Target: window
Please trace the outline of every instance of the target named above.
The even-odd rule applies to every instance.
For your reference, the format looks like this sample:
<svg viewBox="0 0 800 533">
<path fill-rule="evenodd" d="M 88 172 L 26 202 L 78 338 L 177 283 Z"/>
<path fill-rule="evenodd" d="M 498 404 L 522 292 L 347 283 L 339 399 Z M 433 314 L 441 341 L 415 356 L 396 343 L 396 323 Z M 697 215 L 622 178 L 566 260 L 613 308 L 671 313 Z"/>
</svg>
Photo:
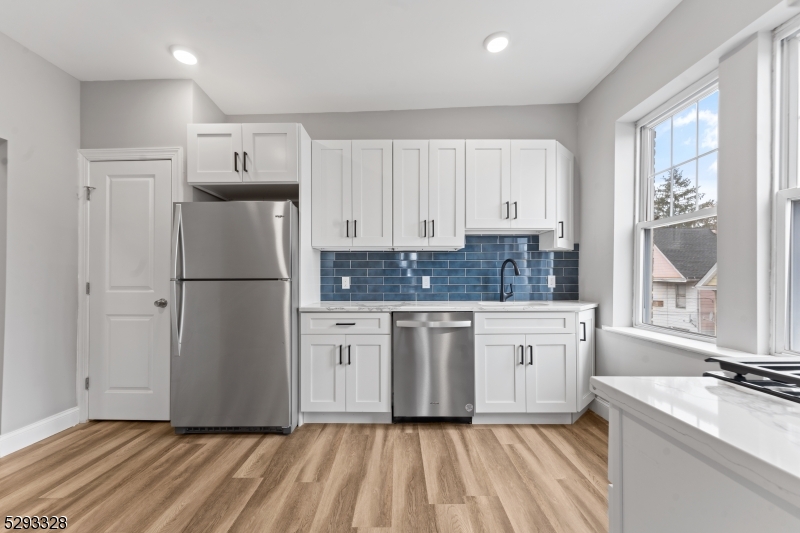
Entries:
<svg viewBox="0 0 800 533">
<path fill-rule="evenodd" d="M 665 329 L 681 334 L 709 339 L 716 336 L 717 185 L 718 125 L 719 91 L 714 77 L 703 81 L 638 124 L 639 162 L 638 184 L 639 200 L 636 247 L 637 267 L 637 310 L 635 324 L 642 327 Z"/>
</svg>

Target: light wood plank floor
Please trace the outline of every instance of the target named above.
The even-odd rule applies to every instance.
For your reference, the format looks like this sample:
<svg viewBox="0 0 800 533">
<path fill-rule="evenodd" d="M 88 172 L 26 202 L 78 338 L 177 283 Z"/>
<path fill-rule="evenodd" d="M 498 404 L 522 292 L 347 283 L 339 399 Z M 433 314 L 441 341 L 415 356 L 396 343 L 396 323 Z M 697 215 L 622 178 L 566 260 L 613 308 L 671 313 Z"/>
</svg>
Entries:
<svg viewBox="0 0 800 533">
<path fill-rule="evenodd" d="M 572 426 L 476 426 L 439 424 L 379 425 L 304 425 L 291 435 L 175 435 L 168 423 L 97 422 L 80 425 L 0 460 L 0 515 L 67 515 L 70 531 L 101 532 L 282 532 L 317 531 L 368 533 L 411 532 L 607 532 L 607 423 L 590 411 Z"/>
</svg>

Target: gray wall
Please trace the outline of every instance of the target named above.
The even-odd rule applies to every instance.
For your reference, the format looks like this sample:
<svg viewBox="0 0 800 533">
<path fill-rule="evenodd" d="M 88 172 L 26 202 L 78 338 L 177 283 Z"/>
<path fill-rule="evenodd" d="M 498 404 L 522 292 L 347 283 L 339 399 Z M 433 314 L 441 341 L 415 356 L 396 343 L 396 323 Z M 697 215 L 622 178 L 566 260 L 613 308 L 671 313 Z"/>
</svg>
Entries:
<svg viewBox="0 0 800 533">
<path fill-rule="evenodd" d="M 78 199 L 76 154 L 80 144 L 80 85 L 78 81 L 0 33 L 0 137 L 6 139 L 8 164 L 6 266 L 6 306 L 3 369 L 1 432 L 6 433 L 76 406 L 77 242 Z"/>
<path fill-rule="evenodd" d="M 633 223 L 634 219 L 632 178 L 634 162 L 631 151 L 616 146 L 619 139 L 633 141 L 632 123 L 714 69 L 721 55 L 737 40 L 741 41 L 758 29 L 757 24 L 784 6 L 780 0 L 684 0 L 605 78 L 579 104 L 579 134 L 582 196 L 581 213 L 582 225 L 580 286 L 581 298 L 598 302 L 600 306 L 598 320 L 600 326 L 624 326 L 632 324 Z M 628 367 L 625 362 L 625 354 L 633 354 L 642 349 L 642 341 L 620 337 L 614 342 L 601 342 L 598 346 L 598 369 L 619 374 L 659 373 L 655 365 L 650 372 L 646 363 Z M 687 354 L 681 350 L 659 347 L 657 352 L 671 354 L 671 373 L 697 374 L 696 364 L 682 364 Z"/>
<path fill-rule="evenodd" d="M 6 139 L 0 138 L 0 403 L 2 399 L 3 365 L 4 352 L 5 320 L 6 282 L 7 284 L 6 271 L 7 229 L 7 196 L 8 176 L 7 172 L 8 154 L 8 143 Z M 0 418 L 3 412 L 0 409 Z"/>
<path fill-rule="evenodd" d="M 577 121 L 578 117 L 578 104 L 456 108 L 415 110 L 336 113 L 308 113 L 273 115 L 232 115 L 227 117 L 227 122 L 301 122 L 312 139 L 503 139 L 556 139 L 577 155 L 578 141 Z"/>
</svg>

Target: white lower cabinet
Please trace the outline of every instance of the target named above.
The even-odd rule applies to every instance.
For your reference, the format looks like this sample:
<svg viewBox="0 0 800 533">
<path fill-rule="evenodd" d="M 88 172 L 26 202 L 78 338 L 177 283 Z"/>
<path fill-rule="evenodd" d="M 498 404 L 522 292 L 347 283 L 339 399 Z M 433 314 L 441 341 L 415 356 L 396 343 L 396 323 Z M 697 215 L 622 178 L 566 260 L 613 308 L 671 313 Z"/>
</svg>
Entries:
<svg viewBox="0 0 800 533">
<path fill-rule="evenodd" d="M 391 380 L 390 335 L 312 335 L 301 335 L 301 411 L 308 412 L 391 412 Z"/>
<path fill-rule="evenodd" d="M 476 413 L 571 413 L 581 411 L 595 396 L 588 391 L 588 382 L 594 370 L 594 309 L 579 313 L 571 313 L 573 321 L 577 320 L 578 324 L 567 321 L 569 333 L 544 333 L 526 334 L 522 331 L 509 331 L 503 334 L 479 334 L 475 336 Z M 518 323 L 524 325 L 526 317 L 540 316 L 534 313 L 502 313 L 509 324 L 513 324 L 516 315 Z M 476 324 L 480 325 L 498 314 L 476 314 Z"/>
</svg>

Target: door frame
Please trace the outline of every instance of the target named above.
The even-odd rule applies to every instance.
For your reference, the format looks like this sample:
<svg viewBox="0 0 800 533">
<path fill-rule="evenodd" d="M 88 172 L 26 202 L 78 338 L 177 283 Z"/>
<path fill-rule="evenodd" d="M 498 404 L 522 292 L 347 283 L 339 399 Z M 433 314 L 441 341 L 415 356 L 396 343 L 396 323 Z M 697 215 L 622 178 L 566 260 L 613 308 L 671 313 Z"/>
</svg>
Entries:
<svg viewBox="0 0 800 533">
<path fill-rule="evenodd" d="M 162 148 L 89 149 L 78 150 L 78 187 L 76 192 L 78 200 L 78 285 L 77 359 L 76 372 L 76 395 L 79 411 L 79 422 L 86 422 L 88 418 L 88 404 L 89 394 L 85 387 L 85 379 L 89 371 L 89 326 L 90 310 L 89 301 L 86 297 L 85 289 L 88 276 L 89 254 L 89 207 L 84 188 L 88 183 L 90 163 L 106 161 L 140 161 L 171 160 L 172 184 L 171 188 L 172 196 L 171 203 L 183 201 L 184 197 L 183 154 L 183 147 L 166 147 Z"/>
</svg>

